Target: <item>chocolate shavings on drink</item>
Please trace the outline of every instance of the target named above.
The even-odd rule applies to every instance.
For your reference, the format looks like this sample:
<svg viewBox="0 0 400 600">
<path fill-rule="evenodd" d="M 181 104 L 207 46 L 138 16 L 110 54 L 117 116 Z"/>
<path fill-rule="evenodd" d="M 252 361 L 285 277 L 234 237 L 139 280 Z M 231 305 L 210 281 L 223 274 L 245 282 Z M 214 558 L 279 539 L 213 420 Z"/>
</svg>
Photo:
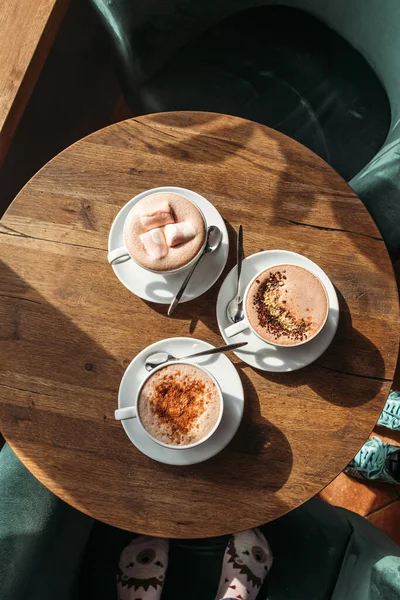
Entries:
<svg viewBox="0 0 400 600">
<path fill-rule="evenodd" d="M 299 319 L 286 307 L 287 301 L 282 299 L 282 294 L 284 290 L 286 276 L 279 271 L 270 273 L 267 279 L 261 283 L 254 298 L 253 303 L 256 309 L 260 325 L 264 328 L 278 340 L 282 336 L 298 341 L 306 341 L 312 322 L 311 316 L 307 321 L 303 318 Z"/>
</svg>

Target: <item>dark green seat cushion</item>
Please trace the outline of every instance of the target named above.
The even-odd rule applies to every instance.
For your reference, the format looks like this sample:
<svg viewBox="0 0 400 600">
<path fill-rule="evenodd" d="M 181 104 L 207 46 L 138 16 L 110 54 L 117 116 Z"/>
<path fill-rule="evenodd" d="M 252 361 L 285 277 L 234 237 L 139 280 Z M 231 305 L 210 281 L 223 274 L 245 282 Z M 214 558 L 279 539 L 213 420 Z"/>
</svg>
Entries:
<svg viewBox="0 0 400 600">
<path fill-rule="evenodd" d="M 13 453 L 9 446 L 5 444 L 0 453 L 0 600 L 69 600 L 76 589 L 81 559 L 92 526 L 93 520 L 64 503 L 41 484 L 26 468 Z"/>
<path fill-rule="evenodd" d="M 362 200 L 378 226 L 388 248 L 394 260 L 398 260 L 400 256 L 400 140 L 388 143 L 383 151 L 359 174 L 350 181 L 350 185 Z"/>
</svg>

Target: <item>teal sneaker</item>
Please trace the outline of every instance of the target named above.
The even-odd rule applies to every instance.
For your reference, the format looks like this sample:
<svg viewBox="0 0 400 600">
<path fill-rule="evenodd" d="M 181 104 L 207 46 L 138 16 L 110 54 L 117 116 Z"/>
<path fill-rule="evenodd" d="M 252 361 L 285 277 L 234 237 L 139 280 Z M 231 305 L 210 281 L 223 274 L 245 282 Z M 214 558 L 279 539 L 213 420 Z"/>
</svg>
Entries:
<svg viewBox="0 0 400 600">
<path fill-rule="evenodd" d="M 392 430 L 396 431 L 400 430 L 400 392 L 392 390 L 389 394 L 386 403 L 378 421 L 378 425 L 384 426 Z"/>
<path fill-rule="evenodd" d="M 391 445 L 383 442 L 379 437 L 375 436 L 366 442 L 354 458 L 344 470 L 346 474 L 356 478 L 395 484 L 400 482 L 400 447 Z"/>
</svg>

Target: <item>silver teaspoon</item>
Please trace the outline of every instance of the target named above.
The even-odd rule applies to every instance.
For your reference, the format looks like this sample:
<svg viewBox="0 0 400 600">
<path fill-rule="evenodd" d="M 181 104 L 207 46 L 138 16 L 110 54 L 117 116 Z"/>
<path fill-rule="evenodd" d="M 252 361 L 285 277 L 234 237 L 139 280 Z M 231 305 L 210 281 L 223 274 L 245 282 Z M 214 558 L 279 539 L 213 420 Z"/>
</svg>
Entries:
<svg viewBox="0 0 400 600">
<path fill-rule="evenodd" d="M 217 226 L 212 225 L 208 227 L 207 234 L 207 240 L 204 248 L 202 252 L 189 271 L 181 286 L 179 290 L 175 296 L 167 312 L 170 317 L 175 310 L 194 272 L 202 257 L 207 253 L 215 251 L 219 246 L 221 242 L 222 238 L 222 233 Z"/>
<path fill-rule="evenodd" d="M 195 353 L 187 356 L 179 357 L 178 358 L 172 355 L 165 352 L 155 353 L 146 358 L 145 367 L 148 372 L 164 363 L 176 360 L 185 360 L 191 358 L 215 354 L 228 351 L 237 349 L 247 345 L 247 342 L 241 342 L 214 348 Z"/>
<path fill-rule="evenodd" d="M 243 299 L 241 295 L 241 274 L 243 255 L 243 229 L 241 224 L 238 229 L 237 246 L 237 281 L 236 294 L 234 298 L 230 301 L 227 307 L 227 315 L 229 319 L 232 323 L 236 323 L 240 321 L 244 318 L 243 303 Z"/>
</svg>

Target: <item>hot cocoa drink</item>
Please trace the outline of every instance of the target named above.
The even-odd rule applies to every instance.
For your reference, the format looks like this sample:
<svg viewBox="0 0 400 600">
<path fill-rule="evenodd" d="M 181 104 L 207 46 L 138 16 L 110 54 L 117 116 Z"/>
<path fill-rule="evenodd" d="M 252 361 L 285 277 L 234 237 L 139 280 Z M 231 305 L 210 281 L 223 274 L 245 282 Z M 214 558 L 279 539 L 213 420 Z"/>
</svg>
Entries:
<svg viewBox="0 0 400 600">
<path fill-rule="evenodd" d="M 146 381 L 140 393 L 138 401 L 138 411 L 139 417 L 146 431 L 155 439 L 165 444 L 176 446 L 184 446 L 196 443 L 207 437 L 217 424 L 222 410 L 220 392 L 212 378 L 207 375 L 203 370 L 193 365 L 179 363 L 168 365 L 157 371 Z"/>
<path fill-rule="evenodd" d="M 284 264 L 266 270 L 257 277 L 250 286 L 246 299 L 246 311 L 249 322 L 258 335 L 268 342 L 282 346 L 295 346 L 307 341 L 316 335 L 321 329 L 326 321 L 328 310 L 328 301 L 326 291 L 318 278 L 309 271 L 299 266 Z"/>
<path fill-rule="evenodd" d="M 206 229 L 204 219 L 199 209 L 185 197 L 175 193 L 159 192 L 145 197 L 134 206 L 127 217 L 124 228 L 124 238 L 126 246 L 131 256 L 141 265 L 148 269 L 163 272 L 174 271 L 188 264 L 199 252 L 205 243 Z"/>
</svg>

